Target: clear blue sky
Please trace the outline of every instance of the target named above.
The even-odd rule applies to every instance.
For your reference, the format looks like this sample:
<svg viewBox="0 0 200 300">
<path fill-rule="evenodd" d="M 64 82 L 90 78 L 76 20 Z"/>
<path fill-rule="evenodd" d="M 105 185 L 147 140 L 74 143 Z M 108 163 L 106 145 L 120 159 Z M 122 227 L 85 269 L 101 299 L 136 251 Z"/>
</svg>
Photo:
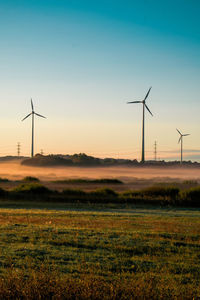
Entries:
<svg viewBox="0 0 200 300">
<path fill-rule="evenodd" d="M 35 104 L 36 111 L 47 116 L 47 120 L 38 119 L 36 125 L 36 153 L 43 149 L 45 153 L 65 153 L 84 152 L 98 156 L 110 156 L 136 158 L 140 159 L 141 145 L 141 125 L 142 107 L 138 105 L 126 105 L 126 100 L 142 100 L 150 85 L 153 87 L 148 100 L 148 104 L 155 117 L 146 114 L 146 143 L 147 157 L 152 158 L 154 140 L 158 141 L 158 157 L 163 158 L 172 157 L 179 158 L 176 127 L 185 133 L 192 133 L 184 140 L 185 158 L 200 159 L 200 143 L 199 134 L 200 120 L 199 116 L 200 108 L 200 4 L 199 0 L 137 1 L 125 1 L 51 0 L 1 1 L 0 3 L 0 34 L 1 38 L 0 59 L 1 99 L 0 138 L 0 155 L 15 154 L 17 141 L 21 142 L 23 154 L 30 154 L 30 120 L 20 121 L 30 110 L 30 96 Z"/>
</svg>

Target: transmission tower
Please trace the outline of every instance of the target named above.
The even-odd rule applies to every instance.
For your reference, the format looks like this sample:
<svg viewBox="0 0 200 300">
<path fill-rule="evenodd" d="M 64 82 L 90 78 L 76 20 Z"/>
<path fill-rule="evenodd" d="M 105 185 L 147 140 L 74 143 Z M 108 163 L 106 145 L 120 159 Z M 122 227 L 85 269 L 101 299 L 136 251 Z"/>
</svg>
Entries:
<svg viewBox="0 0 200 300">
<path fill-rule="evenodd" d="M 17 153 L 18 157 L 20 157 L 21 147 L 21 145 L 19 141 L 17 144 Z"/>
<path fill-rule="evenodd" d="M 155 140 L 154 147 L 154 158 L 156 162 L 157 160 L 157 142 Z"/>
</svg>

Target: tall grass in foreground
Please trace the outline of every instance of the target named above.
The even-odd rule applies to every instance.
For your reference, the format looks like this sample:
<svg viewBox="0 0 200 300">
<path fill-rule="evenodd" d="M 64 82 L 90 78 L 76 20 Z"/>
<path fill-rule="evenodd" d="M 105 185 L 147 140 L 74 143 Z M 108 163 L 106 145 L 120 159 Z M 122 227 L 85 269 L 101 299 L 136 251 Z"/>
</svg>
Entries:
<svg viewBox="0 0 200 300">
<path fill-rule="evenodd" d="M 110 281 L 106 279 L 98 277 L 93 274 L 86 274 L 78 278 L 75 278 L 71 276 L 63 276 L 55 270 L 53 270 L 47 265 L 42 265 L 37 271 L 32 269 L 24 271 L 25 270 L 20 270 L 8 269 L 8 272 L 6 276 L 0 278 L 0 300 L 11 299 L 33 300 L 38 299 L 70 299 L 85 300 L 90 299 L 101 300 L 105 299 L 110 300 L 116 300 L 123 299 L 129 300 L 134 299 L 138 300 L 145 299 L 147 300 L 152 299 L 156 300 L 159 299 L 184 299 L 188 300 L 195 299 L 199 299 L 200 291 L 199 287 L 195 290 L 190 286 L 183 287 L 181 283 L 172 278 L 166 278 L 164 279 L 154 274 L 143 274 L 143 277 L 137 278 L 136 276 L 132 276 L 132 278 L 125 278 L 118 276 L 114 280 Z"/>
<path fill-rule="evenodd" d="M 200 299 L 200 287 L 199 283 L 200 273 L 200 211 L 175 210 L 158 210 L 154 211 L 136 209 L 130 213 L 86 212 L 0 209 L 0 251 L 1 255 L 0 274 L 0 299 L 117 299 Z"/>
</svg>

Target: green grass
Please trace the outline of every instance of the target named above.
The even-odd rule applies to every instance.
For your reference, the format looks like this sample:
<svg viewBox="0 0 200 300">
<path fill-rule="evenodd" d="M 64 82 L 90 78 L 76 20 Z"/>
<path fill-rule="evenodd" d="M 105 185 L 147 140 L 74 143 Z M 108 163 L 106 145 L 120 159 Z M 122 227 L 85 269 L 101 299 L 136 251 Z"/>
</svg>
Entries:
<svg viewBox="0 0 200 300">
<path fill-rule="evenodd" d="M 121 212 L 113 211 L 106 212 L 88 211 L 28 210 L 0 209 L 0 299 L 50 299 L 54 296 L 58 299 L 191 299 L 198 299 L 200 295 L 199 279 L 200 275 L 200 210 L 172 209 L 147 209 L 143 207 Z M 80 210 L 84 207 L 76 208 Z"/>
</svg>

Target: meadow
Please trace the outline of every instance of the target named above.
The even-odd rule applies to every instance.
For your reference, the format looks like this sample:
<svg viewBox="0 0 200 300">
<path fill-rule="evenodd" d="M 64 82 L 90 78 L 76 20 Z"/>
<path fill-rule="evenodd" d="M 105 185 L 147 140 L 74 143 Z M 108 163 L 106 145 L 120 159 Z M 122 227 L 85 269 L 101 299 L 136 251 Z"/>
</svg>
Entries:
<svg viewBox="0 0 200 300">
<path fill-rule="evenodd" d="M 163 178 L 157 179 L 139 178 L 117 179 L 113 177 L 105 178 L 85 177 L 71 178 L 22 176 L 16 179 L 0 177 L 0 299 L 132 299 L 200 299 L 200 190 L 199 179 L 185 179 Z"/>
<path fill-rule="evenodd" d="M 200 213 L 199 209 L 155 208 L 135 207 L 131 209 L 99 209 L 94 207 L 89 211 L 87 205 L 64 210 L 46 209 L 12 209 L 6 208 L 7 203 L 2 201 L 0 212 L 0 251 L 1 255 L 0 272 L 0 299 L 170 299 L 200 299 L 200 287 L 199 283 L 200 273 Z"/>
</svg>

